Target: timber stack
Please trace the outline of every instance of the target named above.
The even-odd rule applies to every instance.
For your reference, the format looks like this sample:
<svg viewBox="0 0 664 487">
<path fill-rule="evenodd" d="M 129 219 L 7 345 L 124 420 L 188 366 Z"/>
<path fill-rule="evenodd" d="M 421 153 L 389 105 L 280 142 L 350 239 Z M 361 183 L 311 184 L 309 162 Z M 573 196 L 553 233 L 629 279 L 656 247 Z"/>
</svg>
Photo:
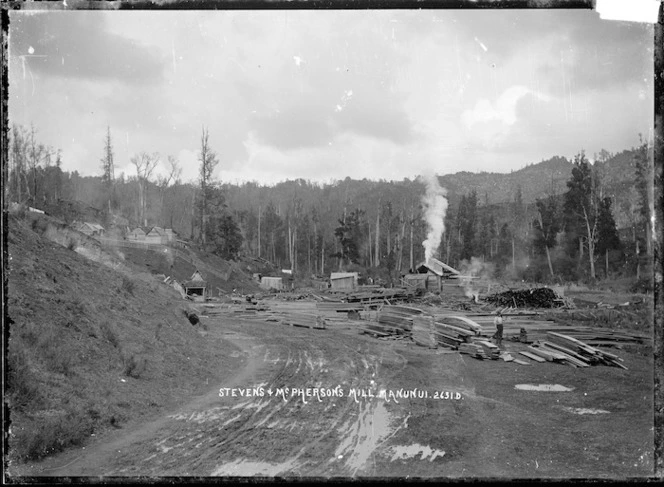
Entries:
<svg viewBox="0 0 664 487">
<path fill-rule="evenodd" d="M 427 315 L 417 315 L 412 318 L 413 327 L 412 328 L 412 339 L 416 344 L 430 348 L 437 348 L 438 344 L 438 340 L 436 339 L 434 327 L 434 320 L 433 316 Z"/>
<path fill-rule="evenodd" d="M 361 329 L 362 332 L 379 337 L 408 338 L 412 336 L 413 322 L 413 317 L 422 315 L 424 311 L 406 306 L 394 305 L 389 306 L 383 306 L 377 313 L 376 322 L 364 325 Z"/>
<path fill-rule="evenodd" d="M 460 326 L 455 326 L 447 323 L 436 321 L 434 325 L 435 329 L 434 334 L 439 345 L 453 349 L 459 349 L 460 345 L 470 342 L 470 337 L 474 336 L 475 332 Z"/>
</svg>

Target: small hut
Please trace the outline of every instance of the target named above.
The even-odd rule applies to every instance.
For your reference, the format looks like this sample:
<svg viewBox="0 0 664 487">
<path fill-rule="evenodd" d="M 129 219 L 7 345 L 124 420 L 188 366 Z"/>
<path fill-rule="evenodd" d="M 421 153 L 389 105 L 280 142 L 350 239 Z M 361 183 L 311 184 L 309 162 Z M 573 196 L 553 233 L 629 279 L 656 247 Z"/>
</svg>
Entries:
<svg viewBox="0 0 664 487">
<path fill-rule="evenodd" d="M 128 233 L 126 237 L 128 240 L 143 241 L 144 241 L 146 236 L 146 232 L 140 227 L 136 227 Z"/>
<path fill-rule="evenodd" d="M 186 295 L 194 298 L 195 299 L 205 299 L 207 288 L 208 287 L 207 282 L 202 275 L 199 270 L 196 270 L 188 282 L 187 280 L 183 285 Z"/>
<path fill-rule="evenodd" d="M 145 240 L 147 243 L 162 244 L 167 243 L 167 238 L 163 228 L 154 226 L 150 229 L 145 236 Z"/>
<path fill-rule="evenodd" d="M 273 289 L 274 290 L 283 290 L 283 279 L 280 277 L 272 277 L 262 276 L 260 282 L 260 288 L 262 289 L 269 290 Z"/>
<path fill-rule="evenodd" d="M 357 287 L 358 283 L 359 274 L 356 272 L 339 272 L 335 273 L 331 273 L 330 278 L 331 288 L 338 290 L 352 290 Z"/>
<path fill-rule="evenodd" d="M 78 231 L 88 236 L 101 236 L 104 234 L 105 230 L 101 225 L 94 223 L 85 222 L 78 225 L 77 228 Z"/>
</svg>

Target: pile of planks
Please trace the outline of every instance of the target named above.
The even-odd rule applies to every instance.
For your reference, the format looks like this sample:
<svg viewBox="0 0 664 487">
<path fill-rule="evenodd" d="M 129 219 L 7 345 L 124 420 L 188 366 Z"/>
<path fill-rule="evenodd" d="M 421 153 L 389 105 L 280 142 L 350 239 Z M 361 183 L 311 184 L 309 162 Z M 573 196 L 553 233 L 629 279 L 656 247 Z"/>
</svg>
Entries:
<svg viewBox="0 0 664 487">
<path fill-rule="evenodd" d="M 412 336 L 413 322 L 413 317 L 422 315 L 424 311 L 415 308 L 397 305 L 392 305 L 388 306 L 383 306 L 377 313 L 377 321 L 373 323 L 369 323 L 361 327 L 361 331 L 379 337 L 387 337 L 404 338 Z"/>
<path fill-rule="evenodd" d="M 314 302 L 299 300 L 295 301 L 277 300 L 271 300 L 268 309 L 270 312 L 265 314 L 266 321 L 274 321 L 293 326 L 321 329 L 325 329 L 327 324 L 326 319 L 320 315 L 317 311 L 316 303 Z"/>
<path fill-rule="evenodd" d="M 422 315 L 423 311 L 419 309 L 411 307 L 398 305 L 392 305 L 388 306 L 383 306 L 377 314 L 377 319 L 378 323 L 388 326 L 400 328 L 408 331 L 412 330 L 412 318 L 415 316 Z"/>
<path fill-rule="evenodd" d="M 417 315 L 412 318 L 412 322 L 413 324 L 411 334 L 412 340 L 419 345 L 431 348 L 438 348 L 438 341 L 436 336 L 434 320 L 433 316 L 427 315 Z"/>
<path fill-rule="evenodd" d="M 500 355 L 500 351 L 497 346 L 489 342 L 482 340 L 475 340 L 469 343 L 462 343 L 459 347 L 459 352 L 463 354 L 468 354 L 472 357 L 482 359 L 486 359 L 497 360 Z"/>
<path fill-rule="evenodd" d="M 652 338 L 652 337 L 638 333 L 588 327 L 567 327 L 562 330 L 551 330 L 554 331 L 564 331 L 564 334 L 582 341 L 586 344 L 592 346 L 618 346 L 623 343 L 641 343 Z"/>
<path fill-rule="evenodd" d="M 566 301 L 552 289 L 545 287 L 537 288 L 521 290 L 511 290 L 486 296 L 484 300 L 497 306 L 512 306 L 515 308 L 552 308 L 565 306 Z"/>
<path fill-rule="evenodd" d="M 436 321 L 434 325 L 435 328 L 434 333 L 436 339 L 439 345 L 452 349 L 456 349 L 464 343 L 470 342 L 470 337 L 475 336 L 477 333 L 461 326 L 456 326 L 444 322 Z"/>
<path fill-rule="evenodd" d="M 603 365 L 616 366 L 625 369 L 627 368 L 620 362 L 624 361 L 615 355 L 591 346 L 573 337 L 563 334 L 555 332 L 549 332 L 546 341 L 541 342 L 541 346 L 559 353 L 563 354 L 566 361 L 578 367 L 586 367 L 590 365 L 605 364 Z"/>
<path fill-rule="evenodd" d="M 366 305 L 371 305 L 376 306 L 399 301 L 410 301 L 415 295 L 413 291 L 403 288 L 379 288 L 377 289 L 372 289 L 367 291 L 363 291 L 348 293 L 345 299 L 349 303 L 360 303 Z"/>
<path fill-rule="evenodd" d="M 280 320 L 280 323 L 293 326 L 317 329 L 326 329 L 326 323 L 325 319 L 314 314 L 294 313 L 284 313 Z"/>
<path fill-rule="evenodd" d="M 520 351 L 519 353 L 533 360 L 540 362 L 546 361 L 563 363 L 576 367 L 584 368 L 589 366 L 602 364 L 627 369 L 622 363 L 623 359 L 613 354 L 600 350 L 569 336 L 560 333 L 552 332 L 548 332 L 548 340 L 539 342 L 532 346 L 528 347 L 528 351 Z"/>
</svg>

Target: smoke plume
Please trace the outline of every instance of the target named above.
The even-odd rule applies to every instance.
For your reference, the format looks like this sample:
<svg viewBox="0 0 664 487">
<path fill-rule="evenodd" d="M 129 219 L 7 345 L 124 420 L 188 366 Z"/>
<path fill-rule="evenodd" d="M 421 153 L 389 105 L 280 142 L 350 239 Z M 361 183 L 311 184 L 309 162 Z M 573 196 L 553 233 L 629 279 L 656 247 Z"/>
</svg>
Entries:
<svg viewBox="0 0 664 487">
<path fill-rule="evenodd" d="M 479 295 L 479 282 L 486 281 L 492 278 L 494 271 L 494 267 L 492 263 L 486 263 L 476 257 L 471 257 L 470 262 L 464 259 L 460 264 L 460 271 L 462 275 L 460 279 L 466 297 L 473 299 L 477 302 Z M 480 281 L 476 281 L 475 279 L 479 279 Z"/>
<path fill-rule="evenodd" d="M 425 218 L 428 228 L 427 239 L 422 243 L 425 251 L 425 261 L 428 261 L 435 253 L 439 247 L 444 229 L 444 220 L 448 204 L 446 196 L 446 190 L 440 186 L 436 175 L 432 175 L 420 176 L 420 180 L 425 184 L 426 190 L 421 200 L 425 213 Z"/>
</svg>

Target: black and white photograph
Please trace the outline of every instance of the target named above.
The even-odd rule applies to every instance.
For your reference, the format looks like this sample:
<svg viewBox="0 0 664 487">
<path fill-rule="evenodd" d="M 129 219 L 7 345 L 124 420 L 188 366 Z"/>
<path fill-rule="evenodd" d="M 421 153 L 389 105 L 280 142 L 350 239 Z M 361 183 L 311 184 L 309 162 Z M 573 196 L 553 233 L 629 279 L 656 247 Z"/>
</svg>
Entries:
<svg viewBox="0 0 664 487">
<path fill-rule="evenodd" d="M 664 415 L 656 374 L 661 335 L 655 316 L 661 295 L 661 216 L 656 111 L 657 21 L 605 15 L 599 8 L 298 8 L 277 4 L 269 8 L 159 8 L 123 9 L 121 2 L 70 5 L 66 1 L 5 8 L 3 180 L 4 481 L 9 482 L 253 480 L 487 480 L 662 479 L 661 438 Z"/>
</svg>

